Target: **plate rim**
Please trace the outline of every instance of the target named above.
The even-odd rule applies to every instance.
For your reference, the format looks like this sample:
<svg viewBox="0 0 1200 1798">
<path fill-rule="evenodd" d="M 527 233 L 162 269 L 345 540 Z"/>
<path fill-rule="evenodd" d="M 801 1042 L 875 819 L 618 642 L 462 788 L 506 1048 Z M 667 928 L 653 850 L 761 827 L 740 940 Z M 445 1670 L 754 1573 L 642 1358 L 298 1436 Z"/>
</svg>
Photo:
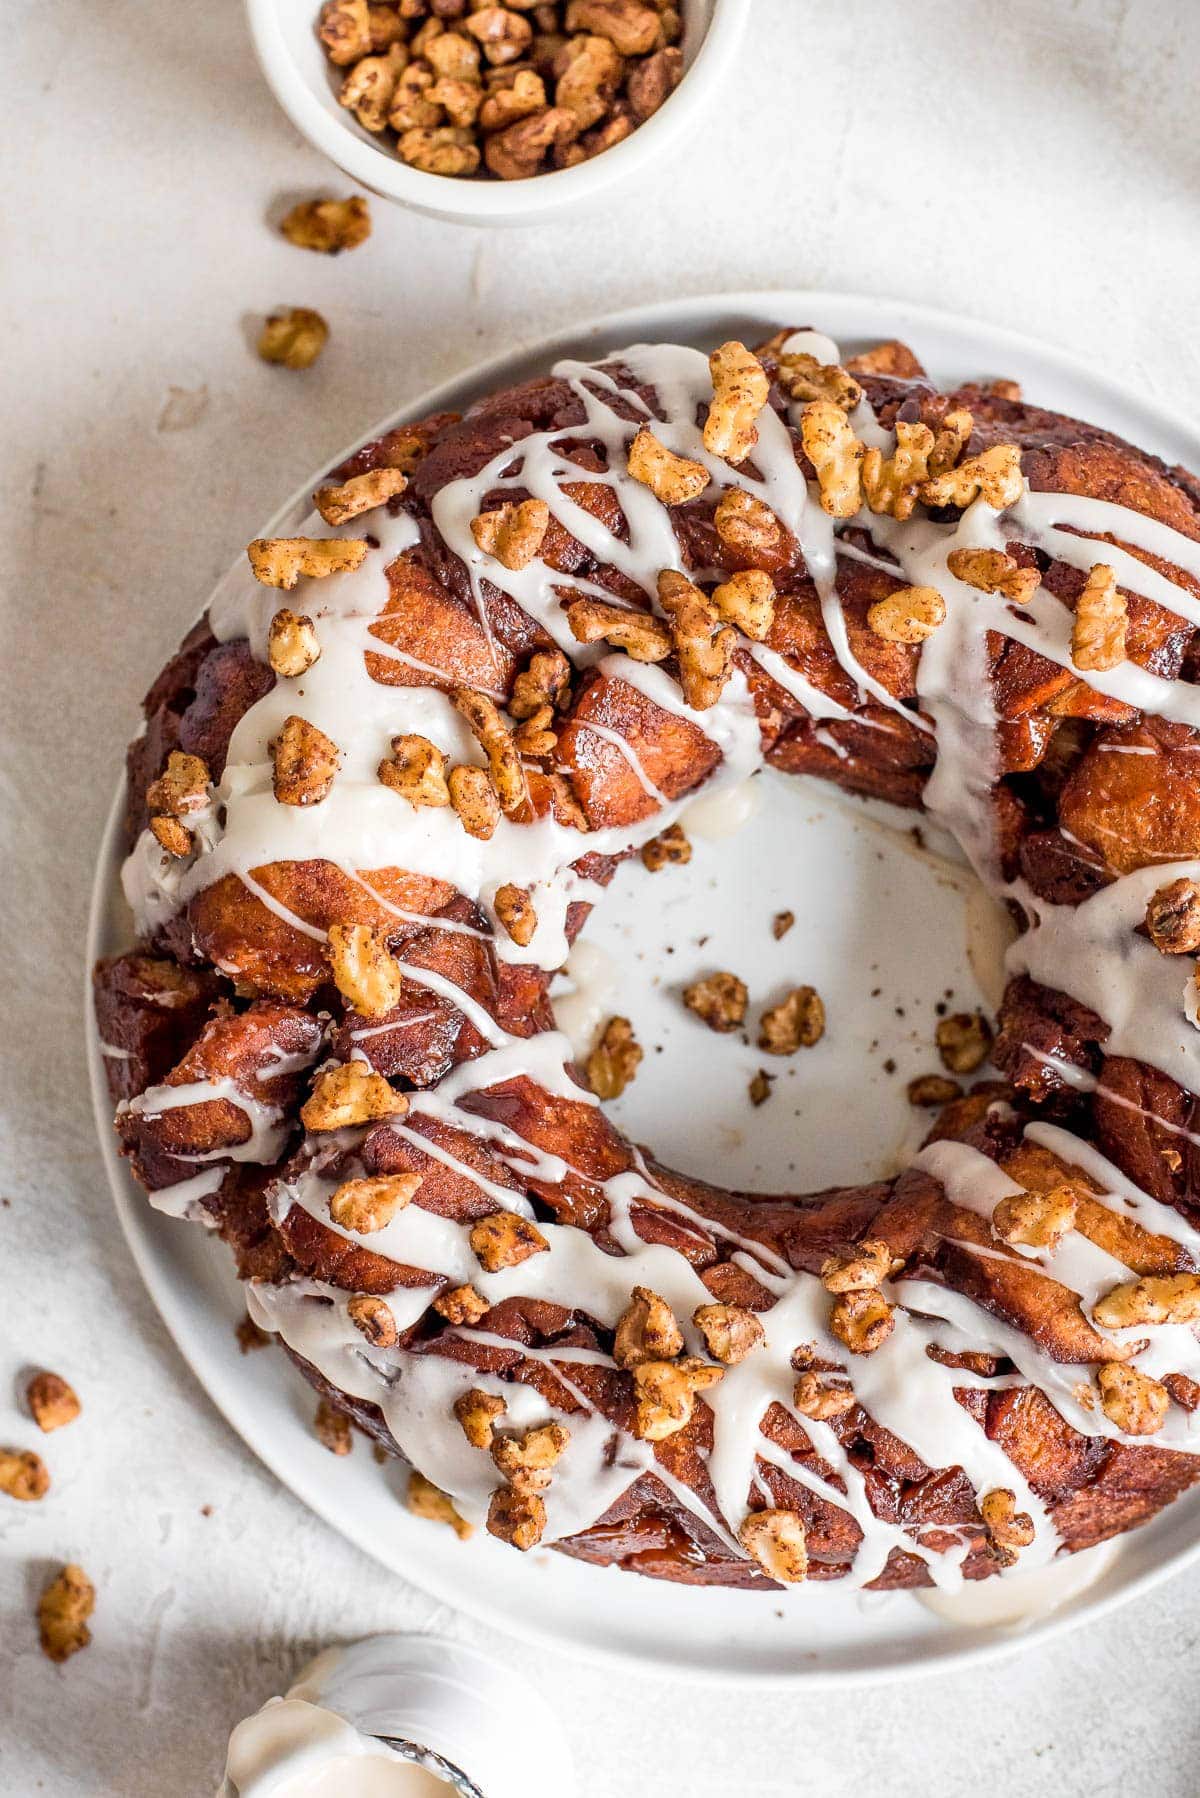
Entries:
<svg viewBox="0 0 1200 1798">
<path fill-rule="evenodd" d="M 776 1670 L 671 1662 L 627 1644 L 612 1644 L 548 1627 L 473 1591 L 469 1580 L 448 1581 L 430 1567 L 396 1569 L 298 1466 L 287 1466 L 255 1440 L 253 1411 L 189 1340 L 190 1331 L 175 1304 L 149 1225 L 154 1215 L 116 1148 L 109 1093 L 92 998 L 92 972 L 107 934 L 124 801 L 122 773 L 101 834 L 88 909 L 84 974 L 84 1035 L 94 1119 L 110 1191 L 125 1241 L 143 1284 L 176 1349 L 210 1402 L 273 1477 L 341 1536 L 428 1596 L 521 1641 L 567 1651 L 592 1664 L 646 1669 L 657 1676 L 694 1684 L 839 1689 L 890 1684 L 999 1663 L 1029 1647 L 1039 1647 L 1142 1596 L 1200 1559 L 1200 1533 L 1109 1590 L 1087 1589 L 1067 1604 L 1019 1627 L 981 1626 L 977 1637 L 923 1645 L 920 1659 L 859 1668 L 806 1663 Z M 674 321 L 673 335 L 711 335 L 711 325 L 728 313 L 759 312 L 825 327 L 842 317 L 842 335 L 858 334 L 845 320 L 858 315 L 865 334 L 900 336 L 912 329 L 954 333 L 979 342 L 982 355 L 1010 353 L 1081 383 L 1103 403 L 1144 418 L 1151 438 L 1178 437 L 1200 464 L 1200 428 L 1182 412 L 1091 366 L 1086 359 L 1035 336 L 908 300 L 833 289 L 742 289 L 623 307 L 471 364 L 383 418 L 296 489 L 265 528 L 267 534 L 310 495 L 315 480 L 386 431 L 518 379 L 524 365 L 595 352 L 597 336 L 654 332 L 661 322 Z M 1117 1540 L 1119 1547 L 1145 1539 L 1141 1530 Z M 1160 1517 L 1176 1515 L 1173 1504 Z"/>
</svg>

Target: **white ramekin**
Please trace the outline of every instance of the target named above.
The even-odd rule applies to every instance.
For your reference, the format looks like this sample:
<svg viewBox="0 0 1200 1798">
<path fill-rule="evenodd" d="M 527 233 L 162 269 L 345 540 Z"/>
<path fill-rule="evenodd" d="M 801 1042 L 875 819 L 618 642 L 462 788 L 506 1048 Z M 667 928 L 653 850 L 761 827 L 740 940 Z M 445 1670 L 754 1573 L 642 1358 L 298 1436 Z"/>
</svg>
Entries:
<svg viewBox="0 0 1200 1798">
<path fill-rule="evenodd" d="M 719 86 L 735 52 L 752 0 L 683 0 L 685 73 L 681 83 L 660 110 L 621 143 L 582 165 L 517 181 L 460 179 L 422 173 L 403 164 L 388 145 L 363 130 L 351 112 L 337 104 L 338 71 L 330 67 L 315 33 L 321 0 L 246 0 L 250 30 L 260 66 L 279 104 L 300 133 L 358 183 L 377 195 L 443 220 L 485 226 L 537 222 L 567 209 L 585 207 L 603 188 L 648 167 L 690 119 L 695 125 L 707 107 L 719 104 Z"/>
</svg>

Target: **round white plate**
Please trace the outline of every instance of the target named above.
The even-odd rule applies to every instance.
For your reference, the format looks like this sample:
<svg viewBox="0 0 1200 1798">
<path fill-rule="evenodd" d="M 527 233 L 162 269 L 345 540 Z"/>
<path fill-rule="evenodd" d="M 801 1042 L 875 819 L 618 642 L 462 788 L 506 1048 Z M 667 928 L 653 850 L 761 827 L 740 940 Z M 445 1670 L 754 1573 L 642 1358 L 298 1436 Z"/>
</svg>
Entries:
<svg viewBox="0 0 1200 1798">
<path fill-rule="evenodd" d="M 916 816 L 845 801 L 814 784 L 763 775 L 758 813 L 738 836 L 697 841 L 692 865 L 647 877 L 638 862 L 624 867 L 585 935 L 610 955 L 615 984 L 604 1005 L 631 1015 L 647 1059 L 613 1115 L 669 1163 L 735 1187 L 797 1191 L 873 1177 L 893 1169 L 919 1126 L 903 1098 L 906 1079 L 935 1065 L 929 1050 L 937 1000 L 966 1009 L 993 991 L 997 943 L 961 869 L 929 853 L 913 835 Z M 1200 1493 L 1184 1497 L 1145 1529 L 1073 1563 L 1053 1595 L 1059 1606 L 1012 1625 L 936 1615 L 917 1594 L 861 1595 L 813 1584 L 779 1596 L 676 1587 L 582 1564 L 546 1550 L 522 1558 L 480 1533 L 468 1545 L 403 1510 L 399 1470 L 378 1466 L 361 1440 L 351 1457 L 334 1460 L 312 1435 L 313 1394 L 282 1353 L 240 1355 L 233 1331 L 244 1310 L 226 1251 L 200 1230 L 154 1213 L 118 1155 L 89 995 L 89 1056 L 98 1126 L 118 1214 L 140 1272 L 180 1350 L 215 1403 L 265 1463 L 325 1520 L 395 1572 L 496 1627 L 573 1652 L 697 1678 L 843 1683 L 899 1678 L 999 1656 L 1097 1615 L 1156 1583 L 1200 1552 Z M 709 347 L 729 336 L 759 341 L 781 324 L 818 326 L 851 350 L 892 335 L 910 342 L 940 384 L 973 377 L 1016 377 L 1036 402 L 1093 420 L 1172 460 L 1200 466 L 1200 435 L 1191 425 L 1051 349 L 1009 333 L 900 302 L 786 291 L 689 300 L 630 310 L 472 370 L 373 427 L 362 442 L 406 419 L 453 407 L 544 369 L 559 355 L 594 356 L 637 340 L 674 339 Z M 802 980 L 824 995 L 830 1024 L 820 1048 L 769 1069 L 776 1076 L 768 1102 L 752 1110 L 745 1087 L 761 1060 L 748 1041 L 711 1035 L 681 1009 L 677 990 L 696 974 L 727 966 L 743 975 L 756 1008 Z M 88 962 L 128 945 L 131 927 L 119 894 L 119 795 L 104 840 L 93 897 Z M 265 530 L 280 535 L 300 522 L 322 469 Z M 795 926 L 777 942 L 770 921 L 783 908 L 796 913 Z"/>
</svg>

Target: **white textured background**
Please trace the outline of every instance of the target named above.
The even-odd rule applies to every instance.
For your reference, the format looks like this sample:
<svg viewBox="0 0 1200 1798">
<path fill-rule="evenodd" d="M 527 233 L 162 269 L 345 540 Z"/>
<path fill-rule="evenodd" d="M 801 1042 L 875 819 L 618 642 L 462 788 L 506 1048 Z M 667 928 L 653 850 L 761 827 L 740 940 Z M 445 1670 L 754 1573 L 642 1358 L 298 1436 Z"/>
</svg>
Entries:
<svg viewBox="0 0 1200 1798">
<path fill-rule="evenodd" d="M 437 1607 L 366 1560 L 292 1501 L 221 1423 L 166 1338 L 118 1237 L 92 1137 L 80 1043 L 81 938 L 94 846 L 138 697 L 230 558 L 294 484 L 382 412 L 477 358 L 617 304 L 723 288 L 803 285 L 890 292 L 1043 335 L 1194 411 L 1200 399 L 1195 310 L 1200 238 L 1200 5 L 1182 0 L 759 0 L 726 108 L 647 185 L 578 223 L 486 236 L 375 207 L 376 233 L 364 250 L 329 262 L 293 250 L 268 228 L 285 198 L 325 188 L 331 174 L 277 113 L 253 65 L 236 0 L 187 7 L 125 0 L 8 5 L 0 116 L 7 131 L 0 213 L 1 584 L 5 590 L 0 737 L 3 851 L 0 1440 L 34 1440 L 15 1398 L 22 1368 L 41 1361 L 77 1382 L 86 1417 L 46 1444 L 56 1486 L 39 1507 L 0 1502 L 0 1791 L 11 1794 L 200 1798 L 213 1789 L 229 1724 L 279 1686 L 316 1644 L 381 1627 L 430 1624 Z M 697 1691 L 553 1661 L 534 1670 L 574 1737 L 586 1798 L 892 1793 L 1194 1794 L 1197 1572 L 1105 1623 L 983 1675 L 838 1698 Z M 82 1560 L 99 1588 L 94 1645 L 59 1672 L 37 1651 L 31 1606 L 49 1565 L 69 1556 Z M 278 303 L 315 304 L 332 323 L 331 348 L 307 377 L 265 368 L 248 348 L 254 319 Z M 483 1640 L 486 1633 L 443 1614 L 437 1624 Z"/>
</svg>

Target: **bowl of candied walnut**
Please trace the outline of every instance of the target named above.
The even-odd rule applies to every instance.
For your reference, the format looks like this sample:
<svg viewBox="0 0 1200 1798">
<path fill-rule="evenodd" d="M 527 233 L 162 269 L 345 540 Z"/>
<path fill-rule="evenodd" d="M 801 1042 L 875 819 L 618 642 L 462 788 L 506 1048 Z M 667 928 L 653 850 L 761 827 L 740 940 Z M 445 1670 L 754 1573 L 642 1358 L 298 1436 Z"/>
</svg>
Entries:
<svg viewBox="0 0 1200 1798">
<path fill-rule="evenodd" d="M 277 99 L 296 127 L 343 170 L 373 192 L 434 216 L 480 225 L 528 222 L 586 202 L 600 190 L 643 166 L 716 95 L 748 12 L 748 0 L 509 0 L 505 5 L 459 0 L 246 0 L 258 59 Z"/>
</svg>

